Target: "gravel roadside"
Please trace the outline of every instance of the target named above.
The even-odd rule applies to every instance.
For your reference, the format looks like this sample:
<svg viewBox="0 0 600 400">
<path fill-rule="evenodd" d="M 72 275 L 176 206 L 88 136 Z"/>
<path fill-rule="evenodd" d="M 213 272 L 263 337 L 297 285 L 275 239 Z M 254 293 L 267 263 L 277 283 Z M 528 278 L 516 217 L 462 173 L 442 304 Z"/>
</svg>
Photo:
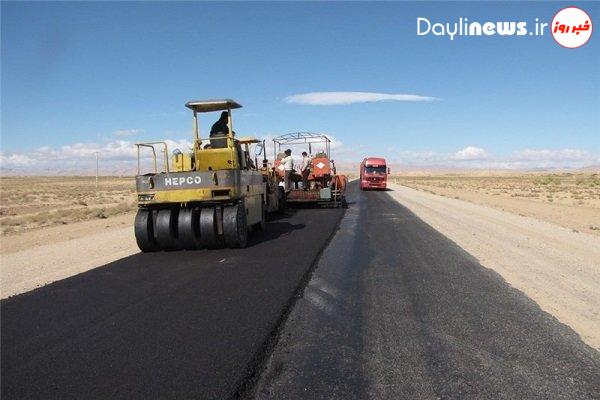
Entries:
<svg viewBox="0 0 600 400">
<path fill-rule="evenodd" d="M 32 290 L 36 288 L 89 270 L 108 263 L 139 252 L 133 233 L 133 214 L 126 214 L 102 220 L 85 221 L 61 226 L 46 228 L 1 238 L 2 243 L 0 255 L 0 297 L 5 298 Z"/>
</svg>

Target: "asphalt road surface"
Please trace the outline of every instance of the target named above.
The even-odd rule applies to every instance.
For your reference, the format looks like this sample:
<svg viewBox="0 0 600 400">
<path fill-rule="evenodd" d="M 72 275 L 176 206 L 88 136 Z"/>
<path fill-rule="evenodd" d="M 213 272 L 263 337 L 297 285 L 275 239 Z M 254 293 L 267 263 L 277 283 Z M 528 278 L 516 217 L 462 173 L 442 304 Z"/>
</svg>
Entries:
<svg viewBox="0 0 600 400">
<path fill-rule="evenodd" d="M 600 399 L 600 354 L 584 344 L 572 330 L 538 308 L 536 304 L 388 196 L 385 192 L 358 192 L 355 182 L 349 186 L 349 207 L 334 237 L 343 210 L 298 210 L 271 222 L 266 233 L 254 236 L 248 249 L 135 255 L 42 288 L 1 301 L 1 399 L 161 398 L 356 399 Z"/>
<path fill-rule="evenodd" d="M 263 365 L 259 379 L 244 397 L 263 399 L 600 399 L 600 354 L 583 343 L 575 332 L 542 310 L 522 293 L 512 288 L 496 273 L 483 267 L 465 251 L 423 222 L 384 192 L 359 192 L 354 183 L 349 190 L 350 206 L 337 233 L 321 257 L 309 283 L 279 333 L 279 341 Z"/>
<path fill-rule="evenodd" d="M 274 331 L 283 319 L 299 286 L 306 282 L 311 267 L 335 230 L 344 211 L 340 209 L 289 211 L 286 217 L 270 222 L 266 232 L 253 235 L 248 248 L 241 250 L 224 250 L 143 254 L 131 256 L 90 271 L 5 300 L 1 301 L 1 399 L 85 399 L 102 398 L 143 399 L 158 398 L 181 399 L 225 399 L 237 396 L 260 363 Z"/>
</svg>

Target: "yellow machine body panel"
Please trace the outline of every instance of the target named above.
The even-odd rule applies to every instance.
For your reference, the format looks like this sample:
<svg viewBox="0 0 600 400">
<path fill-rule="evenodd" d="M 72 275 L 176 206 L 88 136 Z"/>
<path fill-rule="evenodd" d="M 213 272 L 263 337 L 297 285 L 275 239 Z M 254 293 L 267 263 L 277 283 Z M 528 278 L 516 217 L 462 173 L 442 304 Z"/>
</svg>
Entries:
<svg viewBox="0 0 600 400">
<path fill-rule="evenodd" d="M 173 171 L 177 172 L 192 171 L 192 158 L 190 154 L 182 153 L 177 154 L 173 155 L 172 159 Z"/>
<path fill-rule="evenodd" d="M 210 171 L 225 170 L 238 169 L 238 153 L 236 148 L 213 148 L 209 149 L 198 149 L 195 153 L 195 159 L 196 161 L 195 170 L 200 171 Z"/>
<path fill-rule="evenodd" d="M 262 204 L 265 198 L 265 187 L 261 172 L 256 170 L 222 170 L 204 172 L 194 171 L 165 173 L 141 175 L 136 178 L 138 200 L 138 204 L 145 207 L 154 206 L 182 205 L 203 203 L 210 204 L 222 203 L 227 204 L 243 199 L 245 205 L 248 223 L 252 224 L 262 220 Z"/>
<path fill-rule="evenodd" d="M 238 199 L 245 196 L 264 195 L 263 184 L 258 185 L 254 184 L 243 187 L 235 186 L 224 186 L 203 188 L 191 189 L 171 189 L 167 190 L 138 192 L 138 201 L 140 205 L 162 204 L 175 203 L 183 203 L 209 201 L 218 201 L 223 200 Z"/>
<path fill-rule="evenodd" d="M 183 203 L 192 201 L 211 200 L 217 197 L 223 198 L 238 199 L 245 196 L 264 193 L 261 171 L 255 170 L 220 170 L 218 171 L 191 171 L 138 175 L 136 179 L 138 202 L 151 204 L 165 202 Z M 152 195 L 152 201 L 146 201 L 147 195 Z"/>
<path fill-rule="evenodd" d="M 212 171 L 238 169 L 238 150 L 235 148 L 199 149 L 192 153 L 180 153 L 172 155 L 172 172 L 203 171 Z"/>
</svg>

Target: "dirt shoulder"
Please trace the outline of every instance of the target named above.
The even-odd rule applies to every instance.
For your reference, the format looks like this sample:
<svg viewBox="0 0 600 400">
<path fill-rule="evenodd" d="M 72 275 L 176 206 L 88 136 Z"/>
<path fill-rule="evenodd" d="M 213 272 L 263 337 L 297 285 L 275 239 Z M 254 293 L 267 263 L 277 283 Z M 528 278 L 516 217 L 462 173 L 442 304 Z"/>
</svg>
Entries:
<svg viewBox="0 0 600 400">
<path fill-rule="evenodd" d="M 548 175 L 532 174 L 515 174 L 492 176 L 458 175 L 409 176 L 396 176 L 391 179 L 405 186 L 446 197 L 464 200 L 522 216 L 531 217 L 552 223 L 569 229 L 600 236 L 600 177 L 595 174 L 552 174 Z"/>
<path fill-rule="evenodd" d="M 455 242 L 480 261 L 482 265 L 499 273 L 506 281 L 538 303 L 540 307 L 579 333 L 584 341 L 596 349 L 600 349 L 600 237 L 567 229 L 535 218 L 523 216 L 457 199 L 445 197 L 391 183 L 389 194 L 427 223 Z"/>
<path fill-rule="evenodd" d="M 88 270 L 139 252 L 134 238 L 133 229 L 134 213 L 126 214 L 99 220 L 86 221 L 44 228 L 0 237 L 0 295 L 4 298 L 31 290 L 44 285 Z"/>
<path fill-rule="evenodd" d="M 134 181 L 133 177 L 119 177 L 101 176 L 96 183 L 95 177 L 83 176 L 26 176 L 20 177 L 0 177 L 0 292 L 2 298 L 28 291 L 38 287 L 88 270 L 137 252 L 132 226 L 135 212 Z"/>
</svg>

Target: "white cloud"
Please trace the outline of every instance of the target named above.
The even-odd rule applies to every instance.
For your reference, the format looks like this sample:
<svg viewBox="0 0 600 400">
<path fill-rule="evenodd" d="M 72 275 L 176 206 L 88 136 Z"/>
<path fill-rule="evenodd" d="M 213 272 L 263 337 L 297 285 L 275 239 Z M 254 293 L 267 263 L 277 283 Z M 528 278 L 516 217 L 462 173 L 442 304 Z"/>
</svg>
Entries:
<svg viewBox="0 0 600 400">
<path fill-rule="evenodd" d="M 505 161 L 511 168 L 520 169 L 543 168 L 579 168 L 587 166 L 596 165 L 600 164 L 600 154 L 594 154 L 584 150 L 576 149 L 567 148 L 563 149 L 526 149 L 513 152 L 511 156 Z"/>
<path fill-rule="evenodd" d="M 17 167 L 29 167 L 35 165 L 35 159 L 26 154 L 12 154 L 6 155 L 0 152 L 0 166 L 7 165 Z"/>
<path fill-rule="evenodd" d="M 600 164 L 600 154 L 594 154 L 584 150 L 576 149 L 559 149 L 555 150 L 539 149 L 528 149 L 520 150 L 504 156 L 494 156 L 484 149 L 473 146 L 469 146 L 452 153 L 444 153 L 432 151 L 414 151 L 406 150 L 398 152 L 388 152 L 387 156 L 391 163 L 399 163 L 406 166 L 433 167 L 472 168 L 525 170 L 540 169 L 575 169 Z"/>
<path fill-rule="evenodd" d="M 489 158 L 489 154 L 484 149 L 472 146 L 467 147 L 462 149 L 454 153 L 451 158 L 458 161 L 470 161 L 483 160 Z"/>
<path fill-rule="evenodd" d="M 102 173 L 109 174 L 134 174 L 137 169 L 137 149 L 133 142 L 125 140 L 116 140 L 104 144 L 94 143 L 78 143 L 62 146 L 56 149 L 46 146 L 27 152 L 14 152 L 8 153 L 0 152 L 0 169 L 4 172 L 23 174 L 35 174 L 40 173 L 61 175 L 62 174 L 87 174 L 95 171 L 96 152 L 99 152 Z M 171 152 L 176 148 L 186 151 L 191 149 L 192 143 L 186 140 L 166 140 L 169 152 Z M 140 154 L 143 161 L 148 161 L 153 153 L 148 149 L 142 149 Z M 159 159 L 159 166 L 162 159 L 157 146 L 157 155 Z"/>
<path fill-rule="evenodd" d="M 406 94 L 394 94 L 367 92 L 312 92 L 310 93 L 297 94 L 286 97 L 285 100 L 288 103 L 297 104 L 320 105 L 345 105 L 349 104 L 373 102 L 390 101 L 426 101 L 439 100 L 434 97 Z"/>
<path fill-rule="evenodd" d="M 115 140 L 105 143 L 76 143 L 55 148 L 46 146 L 24 152 L 0 152 L 0 168 L 3 174 L 87 175 L 95 173 L 95 151 L 100 153 L 100 174 L 111 174 L 134 175 L 137 171 L 137 152 L 134 142 L 126 140 Z M 504 156 L 494 156 L 484 149 L 472 146 L 446 153 L 427 150 L 418 151 L 408 150 L 399 151 L 394 147 L 380 149 L 391 164 L 399 163 L 405 166 L 426 167 L 484 168 L 521 170 L 540 169 L 574 169 L 594 165 L 600 165 L 600 154 L 578 149 L 523 149 Z M 358 162 L 367 154 L 374 155 L 379 154 L 370 147 L 364 148 L 360 145 L 347 147 L 338 138 L 328 135 L 331 140 L 332 158 L 341 163 Z M 166 140 L 170 154 L 176 147 L 185 152 L 191 149 L 192 143 L 186 140 Z M 151 164 L 151 150 L 141 149 L 142 165 L 149 168 Z M 273 144 L 272 139 L 275 135 L 266 136 L 267 154 L 269 160 L 273 159 Z M 293 155 L 299 158 L 302 151 L 308 150 L 308 146 L 293 146 Z M 313 155 L 324 147 L 316 145 L 311 147 Z M 162 157 L 157 147 L 159 169 L 162 163 Z"/>
<path fill-rule="evenodd" d="M 585 151 L 576 149 L 565 149 L 553 150 L 543 149 L 539 150 L 526 149 L 514 152 L 512 158 L 516 161 L 579 161 L 584 160 L 590 157 L 589 153 Z"/>
<path fill-rule="evenodd" d="M 114 132 L 113 133 L 114 136 L 121 137 L 127 137 L 132 136 L 143 133 L 144 131 L 145 130 L 137 129 L 121 129 L 123 130 L 118 130 Z"/>
</svg>

